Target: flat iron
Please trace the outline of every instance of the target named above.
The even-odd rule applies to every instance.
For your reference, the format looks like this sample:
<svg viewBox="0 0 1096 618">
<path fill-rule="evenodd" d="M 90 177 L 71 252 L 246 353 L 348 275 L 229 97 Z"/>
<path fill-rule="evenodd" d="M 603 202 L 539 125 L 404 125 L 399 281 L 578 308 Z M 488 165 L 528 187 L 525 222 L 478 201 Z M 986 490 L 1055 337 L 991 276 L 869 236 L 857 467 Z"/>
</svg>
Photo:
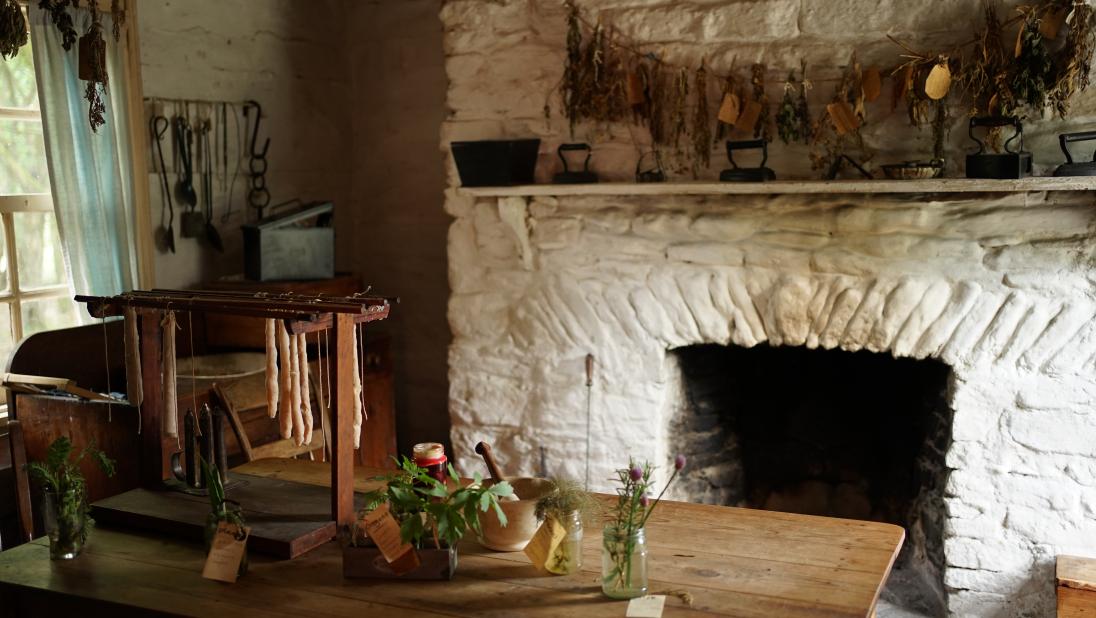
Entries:
<svg viewBox="0 0 1096 618">
<path fill-rule="evenodd" d="M 767 140 L 763 139 L 731 141 L 726 141 L 727 156 L 732 167 L 720 172 L 720 181 L 729 182 L 757 182 L 772 181 L 776 179 L 774 171 L 764 166 L 767 160 Z M 733 157 L 733 151 L 738 150 L 750 150 L 759 148 L 762 152 L 762 160 L 757 168 L 739 168 Z"/>
<path fill-rule="evenodd" d="M 1091 161 L 1074 162 L 1067 146 L 1068 143 L 1078 141 L 1087 141 L 1096 139 L 1096 131 L 1059 134 L 1059 144 L 1067 162 L 1058 166 L 1054 171 L 1053 176 L 1059 177 L 1064 176 L 1096 176 L 1096 152 Z"/>
<path fill-rule="evenodd" d="M 585 143 L 570 143 L 560 145 L 557 150 L 557 154 L 563 165 L 563 171 L 555 174 L 553 177 L 553 183 L 558 184 L 571 184 L 594 183 L 598 182 L 598 178 L 596 174 L 589 169 L 590 160 L 592 155 L 592 149 L 590 145 Z M 563 153 L 570 151 L 586 151 L 586 156 L 583 163 L 583 167 L 582 171 L 573 171 L 569 170 L 568 162 Z"/>
<path fill-rule="evenodd" d="M 968 131 L 970 138 L 978 144 L 978 152 L 966 156 L 966 178 L 1001 179 L 1018 179 L 1032 175 L 1033 160 L 1031 153 L 1023 150 L 1023 131 L 1021 121 L 1017 117 L 991 116 L 971 118 Z M 979 127 L 1001 127 L 1012 125 L 1016 132 L 1004 143 L 1005 153 L 985 153 L 985 143 L 974 136 L 974 128 Z M 1019 139 L 1019 150 L 1013 150 L 1010 144 Z"/>
</svg>

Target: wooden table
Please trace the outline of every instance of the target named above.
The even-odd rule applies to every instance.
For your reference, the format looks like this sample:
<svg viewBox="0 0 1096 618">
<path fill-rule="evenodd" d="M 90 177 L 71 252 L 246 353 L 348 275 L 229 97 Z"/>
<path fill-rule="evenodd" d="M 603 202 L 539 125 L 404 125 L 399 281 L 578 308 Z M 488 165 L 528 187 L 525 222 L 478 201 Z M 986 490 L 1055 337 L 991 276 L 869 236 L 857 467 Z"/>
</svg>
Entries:
<svg viewBox="0 0 1096 618">
<path fill-rule="evenodd" d="M 539 575 L 522 553 L 495 553 L 466 541 L 461 545 L 457 575 L 449 582 L 344 580 L 341 575 L 341 552 L 333 542 L 292 561 L 275 561 L 252 555 L 249 574 L 232 586 L 200 578 L 204 555 L 201 545 L 103 527 L 94 531 L 81 558 L 67 562 L 50 562 L 45 538 L 0 554 L 0 607 L 4 615 L 57 615 L 65 609 L 87 615 L 90 610 L 108 609 L 119 615 L 180 614 L 184 615 L 343 616 L 384 615 L 427 616 L 624 616 L 626 602 L 609 600 L 600 593 L 600 530 L 586 531 L 582 573 L 566 577 Z M 664 615 L 787 616 L 833 617 L 870 615 L 903 540 L 905 531 L 893 525 L 754 510 L 663 502 L 647 524 L 651 594 L 668 594 Z M 289 460 L 259 460 L 236 471 L 326 485 L 330 477 L 325 463 Z M 357 490 L 375 487 L 368 470 L 358 469 Z"/>
</svg>

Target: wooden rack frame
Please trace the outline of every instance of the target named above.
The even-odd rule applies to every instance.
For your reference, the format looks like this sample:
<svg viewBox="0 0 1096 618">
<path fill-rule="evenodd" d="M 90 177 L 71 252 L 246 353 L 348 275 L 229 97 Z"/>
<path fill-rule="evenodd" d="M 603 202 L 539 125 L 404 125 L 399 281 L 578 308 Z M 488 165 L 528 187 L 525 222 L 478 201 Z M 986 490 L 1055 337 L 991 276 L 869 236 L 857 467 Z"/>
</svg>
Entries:
<svg viewBox="0 0 1096 618">
<path fill-rule="evenodd" d="M 140 351 L 144 396 L 140 409 L 143 431 L 141 437 L 141 476 L 143 485 L 150 489 L 162 488 L 165 480 L 173 476 L 171 459 L 179 451 L 176 439 L 163 436 L 162 420 L 165 413 L 160 376 L 163 341 L 160 323 L 164 311 L 218 313 L 284 320 L 288 332 L 295 334 L 332 330 L 332 336 L 327 353 L 335 358 L 332 392 L 330 402 L 332 460 L 331 465 L 332 516 L 339 530 L 353 524 L 355 516 L 353 497 L 353 435 L 354 383 L 353 348 L 356 344 L 355 325 L 387 318 L 395 298 L 361 295 L 339 297 L 293 294 L 157 290 L 136 291 L 109 297 L 76 295 L 75 301 L 85 303 L 92 317 L 102 318 L 122 315 L 127 307 L 135 308 L 139 321 Z"/>
</svg>

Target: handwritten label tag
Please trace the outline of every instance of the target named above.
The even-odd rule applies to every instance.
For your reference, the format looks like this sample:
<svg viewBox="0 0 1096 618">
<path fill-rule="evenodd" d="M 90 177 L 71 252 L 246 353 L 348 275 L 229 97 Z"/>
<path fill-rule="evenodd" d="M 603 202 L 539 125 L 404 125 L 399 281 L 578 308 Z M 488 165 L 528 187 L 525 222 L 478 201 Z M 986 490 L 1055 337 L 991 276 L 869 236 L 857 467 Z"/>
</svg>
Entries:
<svg viewBox="0 0 1096 618">
<path fill-rule="evenodd" d="M 732 93 L 725 93 L 721 105 L 718 112 L 718 120 L 723 123 L 729 125 L 734 125 L 740 114 L 740 104 L 738 96 Z"/>
<path fill-rule="evenodd" d="M 645 596 L 632 599 L 629 603 L 626 612 L 626 618 L 661 618 L 663 611 L 666 597 L 663 595 L 647 595 Z"/>
<path fill-rule="evenodd" d="M 221 521 L 216 531 L 202 571 L 203 578 L 230 583 L 235 583 L 250 531 L 250 528 L 244 528 L 241 532 L 237 524 Z"/>
<path fill-rule="evenodd" d="M 878 99 L 882 91 L 882 78 L 880 70 L 874 66 L 864 71 L 861 81 L 864 97 L 868 102 L 872 102 Z"/>
<path fill-rule="evenodd" d="M 753 132 L 763 109 L 762 104 L 756 101 L 750 100 L 745 105 L 735 124 L 735 128 L 740 131 L 748 133 Z"/>
<path fill-rule="evenodd" d="M 860 121 L 850 105 L 845 100 L 831 103 L 826 106 L 827 111 L 838 135 L 842 135 L 857 130 L 860 125 Z"/>
<path fill-rule="evenodd" d="M 400 528 L 389 509 L 389 505 L 385 503 L 368 514 L 363 521 L 366 532 L 371 540 L 375 543 L 394 572 L 401 574 L 414 569 L 419 565 L 417 554 L 409 543 L 402 542 L 400 535 Z"/>
<path fill-rule="evenodd" d="M 556 549 L 566 536 L 566 529 L 552 517 L 547 517 L 543 523 L 523 550 L 537 569 L 547 573 L 546 565 Z"/>
</svg>

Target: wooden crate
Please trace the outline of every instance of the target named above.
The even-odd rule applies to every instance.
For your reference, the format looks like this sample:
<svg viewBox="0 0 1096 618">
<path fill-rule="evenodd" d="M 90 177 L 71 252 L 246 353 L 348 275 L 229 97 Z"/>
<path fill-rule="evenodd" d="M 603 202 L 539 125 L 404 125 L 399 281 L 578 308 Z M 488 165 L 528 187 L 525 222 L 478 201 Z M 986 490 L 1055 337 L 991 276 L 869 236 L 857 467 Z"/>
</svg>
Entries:
<svg viewBox="0 0 1096 618">
<path fill-rule="evenodd" d="M 1057 617 L 1062 618 L 1096 618 L 1096 559 L 1064 555 L 1057 558 L 1056 576 L 1057 588 Z"/>
</svg>

